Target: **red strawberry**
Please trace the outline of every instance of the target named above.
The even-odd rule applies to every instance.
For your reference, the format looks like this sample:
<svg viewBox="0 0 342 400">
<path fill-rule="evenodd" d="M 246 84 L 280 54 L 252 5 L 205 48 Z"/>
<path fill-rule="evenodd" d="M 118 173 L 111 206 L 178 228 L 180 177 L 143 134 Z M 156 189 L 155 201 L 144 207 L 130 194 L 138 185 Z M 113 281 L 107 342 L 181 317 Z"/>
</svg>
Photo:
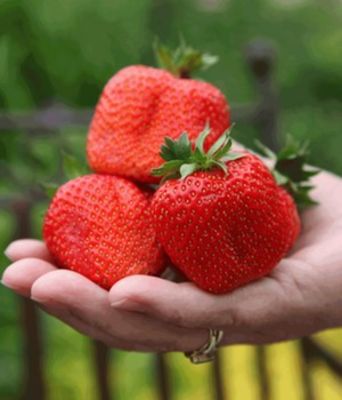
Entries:
<svg viewBox="0 0 342 400">
<path fill-rule="evenodd" d="M 108 289 L 118 280 L 128 275 L 137 274 L 157 274 L 163 267 L 163 257 L 161 249 L 156 240 L 156 234 L 153 226 L 149 200 L 145 194 L 132 183 L 122 178 L 113 176 L 92 174 L 80 177 L 70 181 L 60 187 L 52 201 L 45 217 L 43 232 L 45 241 L 49 250 L 59 266 L 73 270 L 87 277 L 101 286 Z"/>
<path fill-rule="evenodd" d="M 159 188 L 155 194 L 152 204 L 158 238 L 172 261 L 187 277 L 202 289 L 217 294 L 225 293 L 269 273 L 287 253 L 295 242 L 300 230 L 300 222 L 295 203 L 290 194 L 277 184 L 271 173 L 257 156 L 247 153 L 234 154 L 228 152 L 231 146 L 229 135 L 223 135 L 206 154 L 203 150 L 203 143 L 209 131 L 205 131 L 199 138 L 193 151 L 187 137 L 183 135 L 178 142 L 169 140 L 161 153 L 167 161 L 161 168 L 154 171 L 156 175 L 172 178 Z M 182 160 L 177 154 L 183 154 Z"/>
<path fill-rule="evenodd" d="M 208 146 L 214 142 L 229 126 L 229 112 L 227 103 L 223 94 L 215 87 L 205 82 L 177 77 L 166 71 L 140 65 L 124 68 L 111 78 L 105 87 L 96 108 L 89 131 L 87 145 L 87 155 L 90 166 L 95 172 L 121 175 L 142 182 L 158 182 L 158 178 L 151 176 L 151 169 L 162 162 L 158 152 L 165 137 L 177 138 L 183 130 L 187 131 L 191 139 L 195 139 L 201 131 L 206 122 L 210 122 L 212 129 L 207 141 Z M 185 63 L 192 65 L 191 56 L 184 61 L 178 67 L 174 67 L 173 72 L 181 76 L 187 76 L 193 65 L 185 67 Z M 192 57 L 198 61 L 200 56 L 198 52 Z"/>
</svg>

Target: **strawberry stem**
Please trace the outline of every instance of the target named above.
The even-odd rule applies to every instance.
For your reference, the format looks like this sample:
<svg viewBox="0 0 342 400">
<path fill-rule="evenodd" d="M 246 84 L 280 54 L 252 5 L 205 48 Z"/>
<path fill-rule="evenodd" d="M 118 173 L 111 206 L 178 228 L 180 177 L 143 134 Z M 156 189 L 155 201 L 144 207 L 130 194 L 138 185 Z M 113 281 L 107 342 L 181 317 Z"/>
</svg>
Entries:
<svg viewBox="0 0 342 400">
<path fill-rule="evenodd" d="M 181 38 L 179 47 L 173 50 L 164 45 L 157 39 L 154 43 L 154 50 L 158 66 L 169 71 L 171 73 L 177 77 L 185 79 L 189 79 L 194 71 L 207 69 L 218 61 L 218 57 L 207 53 L 203 53 L 187 45 L 183 39 Z"/>
<path fill-rule="evenodd" d="M 193 147 L 186 132 L 182 133 L 178 139 L 174 140 L 168 137 L 165 138 L 165 144 L 161 146 L 161 150 L 160 155 L 166 162 L 158 168 L 152 170 L 152 175 L 156 176 L 163 177 L 162 182 L 171 179 L 179 178 L 184 179 L 188 176 L 199 170 L 209 170 L 213 168 L 221 168 L 227 175 L 227 162 L 243 157 L 243 154 L 240 154 L 231 152 L 232 141 L 230 136 L 231 134 L 232 126 L 219 137 L 217 141 L 213 144 L 206 153 L 204 149 L 204 143 L 211 131 L 208 123 L 200 134 L 197 139 Z"/>
</svg>

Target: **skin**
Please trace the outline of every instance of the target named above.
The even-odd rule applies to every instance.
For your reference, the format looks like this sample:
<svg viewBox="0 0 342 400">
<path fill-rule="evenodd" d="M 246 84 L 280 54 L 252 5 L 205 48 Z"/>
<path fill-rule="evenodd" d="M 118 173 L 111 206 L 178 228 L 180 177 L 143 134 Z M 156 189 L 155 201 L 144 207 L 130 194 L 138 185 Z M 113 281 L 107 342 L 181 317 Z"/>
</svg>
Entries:
<svg viewBox="0 0 342 400">
<path fill-rule="evenodd" d="M 120 281 L 113 286 L 109 293 L 77 273 L 58 269 L 54 265 L 43 242 L 29 239 L 15 241 L 6 249 L 6 254 L 13 263 L 5 270 L 2 279 L 3 284 L 22 296 L 30 297 L 46 311 L 86 335 L 99 340 L 111 347 L 139 351 L 190 351 L 200 347 L 208 340 L 208 327 L 224 329 L 222 344 L 249 343 L 254 344 L 269 343 L 292 339 L 333 327 L 342 326 L 342 179 L 323 171 L 312 180 L 316 187 L 312 195 L 320 204 L 305 211 L 302 216 L 303 225 L 301 235 L 294 249 L 268 276 L 225 295 L 217 296 L 206 293 L 187 282 L 177 283 L 155 277 L 143 276 L 131 276 Z"/>
</svg>

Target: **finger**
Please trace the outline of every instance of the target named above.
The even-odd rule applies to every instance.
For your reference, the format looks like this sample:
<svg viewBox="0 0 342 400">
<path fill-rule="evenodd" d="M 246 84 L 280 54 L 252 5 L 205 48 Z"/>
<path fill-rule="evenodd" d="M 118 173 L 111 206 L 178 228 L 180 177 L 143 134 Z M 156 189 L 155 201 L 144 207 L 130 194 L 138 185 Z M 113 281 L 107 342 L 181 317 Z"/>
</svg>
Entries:
<svg viewBox="0 0 342 400">
<path fill-rule="evenodd" d="M 34 282 L 43 275 L 56 269 L 53 265 L 43 260 L 35 258 L 26 258 L 21 260 L 17 261 L 12 264 L 4 271 L 1 282 L 5 286 L 11 289 L 17 293 L 21 295 L 26 297 L 30 297 L 31 293 L 31 288 Z"/>
<path fill-rule="evenodd" d="M 81 334 L 102 342 L 108 345 L 119 349 L 128 351 L 135 350 L 135 344 L 122 340 L 116 340 L 110 335 L 98 329 L 94 326 L 89 325 L 80 318 L 69 309 L 63 305 L 59 305 L 58 306 L 56 302 L 53 306 L 51 305 L 48 306 L 39 304 L 40 308 L 50 315 L 57 318 L 61 321 L 65 323 Z M 137 348 L 136 350 L 145 351 L 141 348 Z"/>
<path fill-rule="evenodd" d="M 11 242 L 5 251 L 5 255 L 12 261 L 16 261 L 25 258 L 38 258 L 49 262 L 53 261 L 46 246 L 43 242 L 38 240 L 32 239 L 21 239 Z"/>
<path fill-rule="evenodd" d="M 13 290 L 17 293 L 26 297 L 30 297 L 31 293 L 31 288 L 34 282 L 43 275 L 57 269 L 52 265 L 39 259 L 26 258 L 28 259 L 20 260 L 14 263 L 5 270 L 2 279 L 2 283 Z M 92 337 L 105 342 L 109 340 L 110 336 L 97 331 L 88 326 L 74 315 L 67 309 L 56 304 L 52 307 L 47 307 L 41 306 L 45 311 L 68 324 L 78 331 L 83 333 L 88 330 L 88 334 Z M 120 344 L 128 349 L 128 343 L 122 343 Z"/>
<path fill-rule="evenodd" d="M 110 302 L 115 309 L 138 311 L 154 317 L 167 323 L 190 328 L 216 328 L 225 330 L 224 343 L 266 343 L 290 339 L 307 335 L 321 329 L 331 327 L 333 322 L 329 321 L 321 315 L 331 315 L 331 311 L 321 312 L 332 308 L 332 304 L 339 304 L 336 300 L 328 300 L 324 294 L 328 292 L 316 290 L 320 282 L 311 281 L 307 265 L 298 261 L 288 260 L 283 260 L 271 275 L 233 291 L 226 295 L 215 296 L 202 291 L 189 283 L 183 283 L 177 284 L 153 277 L 143 276 L 134 276 L 126 278 L 114 285 L 110 293 Z"/>
<path fill-rule="evenodd" d="M 109 301 L 108 292 L 93 283 L 84 277 L 71 271 L 63 270 L 57 270 L 43 276 L 35 282 L 32 288 L 32 298 L 48 307 L 60 306 L 68 309 L 72 314 L 84 322 L 85 334 L 91 334 L 86 327 L 90 327 L 110 336 L 112 341 L 112 346 L 117 346 L 118 341 L 133 343 L 136 348 L 153 351 L 187 351 L 195 349 L 203 345 L 207 339 L 207 331 L 198 329 L 187 329 L 171 325 L 142 314 L 118 310 L 111 307 Z"/>
<path fill-rule="evenodd" d="M 190 327 L 214 327 L 207 324 L 217 324 L 216 317 L 220 312 L 219 304 L 220 302 L 219 296 L 214 296 L 200 290 L 191 283 L 176 283 L 155 277 L 138 275 L 125 278 L 115 284 L 110 291 L 109 297 L 112 308 L 146 313 L 164 321 L 181 326 Z"/>
<path fill-rule="evenodd" d="M 109 296 L 112 307 L 118 309 L 142 312 L 169 323 L 190 328 L 227 328 L 231 334 L 249 329 L 255 321 L 257 315 L 261 321 L 272 317 L 276 308 L 282 299 L 279 295 L 279 286 L 274 279 L 266 278 L 236 290 L 226 295 L 212 295 L 201 290 L 191 283 L 174 283 L 154 277 L 142 276 L 137 275 L 125 278 L 114 285 L 111 290 Z"/>
</svg>

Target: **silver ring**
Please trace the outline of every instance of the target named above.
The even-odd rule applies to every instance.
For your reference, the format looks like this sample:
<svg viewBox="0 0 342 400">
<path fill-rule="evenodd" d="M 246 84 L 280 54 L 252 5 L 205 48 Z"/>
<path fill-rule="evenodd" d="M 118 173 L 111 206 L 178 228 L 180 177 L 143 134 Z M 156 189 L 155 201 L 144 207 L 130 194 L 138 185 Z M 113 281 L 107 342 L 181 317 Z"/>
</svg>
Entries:
<svg viewBox="0 0 342 400">
<path fill-rule="evenodd" d="M 207 342 L 200 348 L 191 352 L 184 353 L 187 358 L 189 358 L 192 363 L 197 364 L 213 361 L 219 344 L 221 342 L 223 335 L 223 331 L 216 329 L 209 329 L 209 337 Z"/>
</svg>

